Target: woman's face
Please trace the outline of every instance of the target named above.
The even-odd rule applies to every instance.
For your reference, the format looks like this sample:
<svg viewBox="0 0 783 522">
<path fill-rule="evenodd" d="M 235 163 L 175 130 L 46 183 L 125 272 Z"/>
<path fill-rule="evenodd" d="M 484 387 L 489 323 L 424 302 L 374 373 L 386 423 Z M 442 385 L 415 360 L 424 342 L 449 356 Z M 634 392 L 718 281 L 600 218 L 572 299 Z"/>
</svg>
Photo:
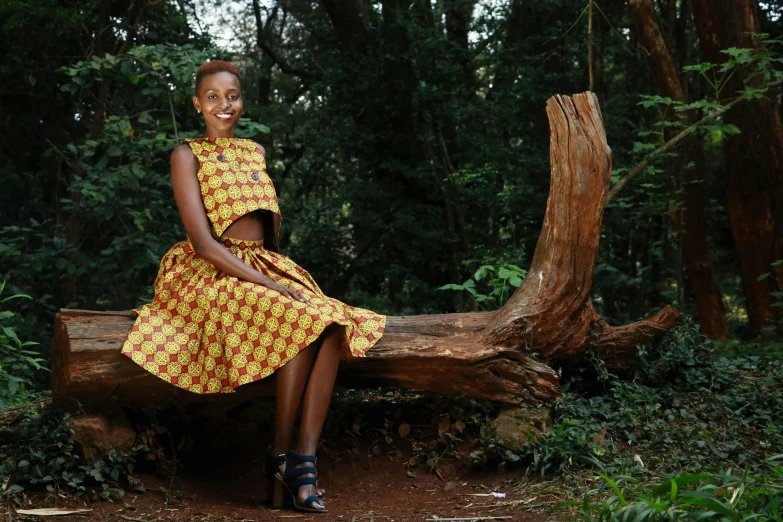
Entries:
<svg viewBox="0 0 783 522">
<path fill-rule="evenodd" d="M 239 80 L 235 75 L 229 72 L 218 72 L 203 77 L 198 92 L 193 98 L 194 105 L 197 110 L 201 110 L 206 124 L 208 136 L 219 137 L 232 137 L 234 128 L 243 110 L 243 105 Z"/>
</svg>

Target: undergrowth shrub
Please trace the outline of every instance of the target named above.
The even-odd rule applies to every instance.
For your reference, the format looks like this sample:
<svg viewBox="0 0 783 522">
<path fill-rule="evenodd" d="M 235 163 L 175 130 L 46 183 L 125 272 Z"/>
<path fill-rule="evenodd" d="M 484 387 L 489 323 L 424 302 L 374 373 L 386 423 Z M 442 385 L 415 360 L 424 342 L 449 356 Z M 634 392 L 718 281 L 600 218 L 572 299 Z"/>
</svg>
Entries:
<svg viewBox="0 0 783 522">
<path fill-rule="evenodd" d="M 40 364 L 45 362 L 38 352 L 29 348 L 39 343 L 20 340 L 17 331 L 18 318 L 14 312 L 7 310 L 0 310 L 0 409 L 16 406 L 34 399 L 37 395 L 33 382 L 37 373 L 49 370 Z M 0 306 L 14 299 L 25 298 L 30 299 L 27 295 L 17 294 L 0 299 Z M 2 294 L 7 282 L 3 281 L 0 285 L 0 296 Z"/>
<path fill-rule="evenodd" d="M 562 473 L 571 468 L 594 468 L 610 474 L 650 475 L 654 473 L 697 472 L 715 469 L 729 462 L 756 471 L 763 459 L 783 450 L 783 361 L 755 355 L 724 357 L 703 337 L 690 319 L 684 318 L 656 344 L 639 348 L 640 363 L 632 375 L 619 376 L 609 372 L 596 360 L 597 369 L 588 377 L 578 374 L 563 379 L 563 396 L 555 403 L 555 426 L 540 437 L 533 437 L 517 453 L 504 449 L 502 442 L 484 437 L 481 449 L 472 455 L 475 462 L 490 462 L 498 465 L 523 464 L 540 474 Z M 596 390 L 596 378 L 601 386 Z"/>
<path fill-rule="evenodd" d="M 94 462 L 86 461 L 71 436 L 73 432 L 67 413 L 45 409 L 40 412 L 26 412 L 13 428 L 4 425 L 0 430 L 0 483 L 5 484 L 2 496 L 17 499 L 26 490 L 49 490 L 63 489 L 78 496 L 86 496 L 92 499 L 123 498 L 126 488 L 141 490 L 140 482 L 132 476 L 136 453 L 127 453 L 111 450 L 101 459 Z"/>
</svg>

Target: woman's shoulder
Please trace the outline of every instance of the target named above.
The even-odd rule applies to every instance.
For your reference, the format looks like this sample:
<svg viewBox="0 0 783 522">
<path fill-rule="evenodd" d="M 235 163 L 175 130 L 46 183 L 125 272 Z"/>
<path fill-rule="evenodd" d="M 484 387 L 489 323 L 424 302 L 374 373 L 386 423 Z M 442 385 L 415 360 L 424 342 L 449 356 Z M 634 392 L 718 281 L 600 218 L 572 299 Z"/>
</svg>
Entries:
<svg viewBox="0 0 783 522">
<path fill-rule="evenodd" d="M 173 149 L 171 154 L 172 158 L 179 156 L 183 156 L 186 154 L 190 154 L 192 157 L 192 151 L 190 145 L 186 142 L 182 142 Z"/>
<path fill-rule="evenodd" d="M 197 163 L 197 160 L 191 148 L 188 143 L 182 143 L 174 148 L 171 153 L 171 160 L 173 164 L 175 162 L 180 163 Z"/>
</svg>

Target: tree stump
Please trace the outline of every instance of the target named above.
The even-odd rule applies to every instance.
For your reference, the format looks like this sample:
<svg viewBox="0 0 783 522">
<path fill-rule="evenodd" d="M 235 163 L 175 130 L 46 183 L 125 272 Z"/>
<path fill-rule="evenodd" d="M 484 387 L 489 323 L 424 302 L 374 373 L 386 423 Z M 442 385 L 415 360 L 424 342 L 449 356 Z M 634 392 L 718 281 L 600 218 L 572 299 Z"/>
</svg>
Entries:
<svg viewBox="0 0 783 522">
<path fill-rule="evenodd" d="M 637 345 L 657 338 L 672 326 L 680 314 L 668 305 L 650 318 L 628 325 L 613 328 L 601 320 L 589 298 L 598 250 L 603 213 L 611 175 L 611 155 L 596 97 L 591 92 L 572 96 L 555 96 L 546 101 L 550 126 L 551 183 L 545 219 L 528 275 L 504 307 L 495 312 L 388 317 L 386 333 L 365 359 L 345 355 L 337 381 L 348 387 L 392 386 L 487 399 L 517 406 L 533 407 L 552 404 L 560 394 L 558 373 L 553 369 L 567 362 L 578 361 L 581 353 L 592 346 L 610 369 L 629 369 L 634 366 Z M 133 321 L 129 312 L 102 312 L 63 310 L 57 315 L 52 358 L 52 384 L 55 401 L 62 405 L 77 402 L 83 407 L 105 408 L 111 405 L 141 405 L 206 402 L 229 406 L 274 393 L 274 377 L 238 387 L 236 393 L 200 395 L 184 391 L 150 374 L 119 352 Z"/>
</svg>

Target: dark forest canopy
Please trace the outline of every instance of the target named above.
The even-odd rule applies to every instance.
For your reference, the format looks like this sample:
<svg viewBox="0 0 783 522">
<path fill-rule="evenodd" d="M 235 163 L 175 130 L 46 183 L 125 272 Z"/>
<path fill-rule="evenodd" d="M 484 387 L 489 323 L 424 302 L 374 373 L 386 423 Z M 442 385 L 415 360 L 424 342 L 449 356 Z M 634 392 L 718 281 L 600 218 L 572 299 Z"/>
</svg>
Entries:
<svg viewBox="0 0 783 522">
<path fill-rule="evenodd" d="M 766 79 L 752 76 L 761 52 L 778 51 L 783 28 L 783 2 L 642 0 L 594 2 L 592 32 L 588 37 L 586 0 L 480 2 L 461 0 L 364 2 L 276 0 L 266 2 L 69 2 L 3 0 L 0 4 L 3 115 L 0 154 L 0 279 L 34 300 L 17 302 L 31 336 L 44 341 L 56 308 L 127 309 L 149 299 L 160 257 L 184 234 L 171 193 L 167 161 L 177 138 L 200 135 L 200 121 L 190 102 L 195 67 L 210 57 L 230 60 L 241 68 L 247 118 L 239 133 L 264 145 L 283 211 L 282 250 L 312 273 L 328 294 L 388 313 L 419 314 L 491 308 L 493 300 L 477 303 L 465 292 L 438 290 L 443 285 L 465 281 L 484 265 L 528 267 L 540 232 L 549 186 L 549 134 L 544 105 L 549 96 L 589 90 L 597 93 L 614 158 L 615 182 L 645 154 L 709 111 L 737 97 L 745 81 L 770 83 L 781 61 L 763 62 Z M 712 336 L 751 338 L 780 321 L 783 274 L 783 195 L 780 123 L 780 86 L 738 108 L 639 174 L 607 207 L 592 299 L 598 310 L 610 323 L 624 324 L 668 303 L 699 318 Z M 713 71 L 684 70 L 704 62 L 718 62 L 751 60 L 716 89 Z M 757 25 L 741 27 L 734 10 L 745 8 Z M 695 104 L 677 120 L 669 101 Z M 483 295 L 493 291 L 483 278 L 474 289 Z M 510 267 L 500 282 L 516 282 Z M 743 54 L 721 53 L 728 48 L 750 49 Z M 588 67 L 588 40 L 592 42 L 592 65 Z M 752 39 L 745 30 L 767 34 Z"/>
</svg>

